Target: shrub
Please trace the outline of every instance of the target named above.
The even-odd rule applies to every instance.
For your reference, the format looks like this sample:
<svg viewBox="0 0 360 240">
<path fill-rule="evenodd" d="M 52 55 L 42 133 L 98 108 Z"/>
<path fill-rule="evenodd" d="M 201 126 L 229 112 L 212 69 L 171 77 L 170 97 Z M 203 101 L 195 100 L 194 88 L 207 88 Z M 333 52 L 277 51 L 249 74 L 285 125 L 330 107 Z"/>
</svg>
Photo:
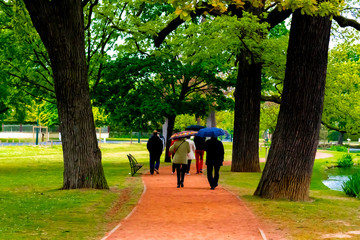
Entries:
<svg viewBox="0 0 360 240">
<path fill-rule="evenodd" d="M 338 166 L 338 167 L 342 167 L 344 168 L 353 166 L 354 162 L 353 164 L 352 156 L 349 154 L 344 154 L 342 157 L 337 160 Z"/>
<path fill-rule="evenodd" d="M 351 176 L 349 176 L 349 179 L 343 183 L 342 188 L 346 195 L 358 198 L 360 198 L 360 173 L 358 173 Z"/>
<path fill-rule="evenodd" d="M 332 145 L 329 150 L 334 151 L 343 152 L 347 152 L 348 150 L 346 146 L 336 145 Z"/>
</svg>

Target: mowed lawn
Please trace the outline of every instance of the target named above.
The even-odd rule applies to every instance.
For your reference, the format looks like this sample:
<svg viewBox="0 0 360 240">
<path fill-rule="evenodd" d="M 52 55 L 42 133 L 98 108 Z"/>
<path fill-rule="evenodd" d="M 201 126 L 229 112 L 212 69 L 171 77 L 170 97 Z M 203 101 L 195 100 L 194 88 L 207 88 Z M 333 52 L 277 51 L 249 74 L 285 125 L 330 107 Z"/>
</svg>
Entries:
<svg viewBox="0 0 360 240">
<path fill-rule="evenodd" d="M 61 146 L 47 147 L 24 146 L 18 147 L 0 147 L 0 239 L 100 239 L 103 234 L 114 226 L 132 210 L 142 192 L 142 180 L 138 177 L 131 177 L 129 164 L 126 154 L 131 152 L 141 162 L 147 163 L 147 153 L 145 144 L 102 144 L 103 164 L 110 191 L 86 189 L 78 190 L 58 190 L 62 187 L 63 175 L 63 162 Z"/>
<path fill-rule="evenodd" d="M 47 147 L 24 146 L 18 147 L 0 147 L 0 239 L 99 239 L 129 213 L 136 204 L 143 190 L 140 174 L 148 170 L 148 153 L 146 149 L 146 144 L 102 144 L 103 164 L 110 190 L 95 190 L 91 189 L 71 190 L 58 190 L 62 187 L 63 167 L 61 146 Z M 273 201 L 252 196 L 260 179 L 261 173 L 236 173 L 230 172 L 230 166 L 221 167 L 220 184 L 235 193 L 244 200 L 252 211 L 267 222 L 286 232 L 289 239 L 319 239 L 328 234 L 334 234 L 360 231 L 360 203 L 358 199 L 348 197 L 342 192 L 330 190 L 320 182 L 327 177 L 325 171 L 327 166 L 335 165 L 337 160 L 343 153 L 325 151 L 335 156 L 328 159 L 319 159 L 315 161 L 310 194 L 312 202 L 292 202 L 281 200 Z M 128 159 L 125 155 L 129 153 L 133 154 L 144 166 L 135 177 L 131 177 Z M 225 143 L 225 160 L 231 160 L 232 143 Z M 261 148 L 260 157 L 264 157 L 265 150 Z M 353 234 L 354 239 L 360 238 L 360 235 Z M 170 164 L 164 163 L 162 155 L 161 166 Z M 360 161 L 355 159 L 356 164 Z"/>
</svg>

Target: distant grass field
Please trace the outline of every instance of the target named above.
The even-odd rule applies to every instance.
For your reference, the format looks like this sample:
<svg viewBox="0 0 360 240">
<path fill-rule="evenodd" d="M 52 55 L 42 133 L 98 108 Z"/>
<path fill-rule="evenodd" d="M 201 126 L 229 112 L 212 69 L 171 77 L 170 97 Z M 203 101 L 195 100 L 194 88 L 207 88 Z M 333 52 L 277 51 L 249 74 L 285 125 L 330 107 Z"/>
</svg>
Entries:
<svg viewBox="0 0 360 240">
<path fill-rule="evenodd" d="M 32 146 L 0 147 L 0 239 L 99 239 L 129 213 L 136 204 L 143 190 L 142 181 L 138 174 L 134 177 L 129 176 L 130 169 L 126 154 L 130 153 L 145 166 L 139 171 L 140 174 L 148 170 L 148 153 L 146 149 L 146 144 L 106 144 L 102 143 L 101 147 L 105 174 L 111 191 L 86 189 L 76 190 L 58 190 L 62 187 L 63 164 L 61 146 L 48 147 Z M 320 182 L 326 178 L 325 167 L 336 164 L 336 159 L 344 153 L 325 151 L 335 155 L 331 159 L 317 159 L 314 166 L 310 195 L 313 201 L 305 202 L 273 201 L 252 196 L 260 179 L 261 173 L 236 173 L 230 172 L 230 166 L 222 166 L 220 176 L 220 184 L 235 193 L 246 202 L 250 209 L 257 215 L 281 229 L 289 233 L 289 239 L 320 239 L 323 234 L 335 233 L 359 230 L 360 222 L 360 203 L 358 199 L 348 197 L 342 192 L 330 190 Z M 232 143 L 224 143 L 226 160 L 231 160 Z M 266 156 L 264 147 L 260 152 L 260 157 Z M 170 165 L 170 163 L 164 163 L 162 155 L 161 166 Z M 358 156 L 354 155 L 356 164 L 360 161 Z M 262 169 L 265 163 L 261 163 Z"/>
</svg>

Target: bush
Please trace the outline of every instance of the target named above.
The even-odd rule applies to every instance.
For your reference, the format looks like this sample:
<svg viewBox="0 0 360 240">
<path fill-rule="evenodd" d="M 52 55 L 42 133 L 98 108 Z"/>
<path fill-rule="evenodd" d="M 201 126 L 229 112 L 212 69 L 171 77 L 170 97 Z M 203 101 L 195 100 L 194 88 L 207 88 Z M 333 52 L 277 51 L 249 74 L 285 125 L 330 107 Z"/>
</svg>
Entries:
<svg viewBox="0 0 360 240">
<path fill-rule="evenodd" d="M 345 182 L 343 183 L 342 188 L 346 195 L 358 198 L 360 198 L 360 173 L 358 173 L 348 177 L 350 178 Z"/>
<path fill-rule="evenodd" d="M 334 151 L 343 152 L 347 152 L 348 150 L 346 146 L 336 145 L 332 145 L 329 150 Z"/>
<path fill-rule="evenodd" d="M 344 168 L 353 166 L 354 163 L 353 162 L 352 156 L 349 154 L 344 154 L 342 157 L 337 160 L 338 167 L 342 167 Z"/>
</svg>

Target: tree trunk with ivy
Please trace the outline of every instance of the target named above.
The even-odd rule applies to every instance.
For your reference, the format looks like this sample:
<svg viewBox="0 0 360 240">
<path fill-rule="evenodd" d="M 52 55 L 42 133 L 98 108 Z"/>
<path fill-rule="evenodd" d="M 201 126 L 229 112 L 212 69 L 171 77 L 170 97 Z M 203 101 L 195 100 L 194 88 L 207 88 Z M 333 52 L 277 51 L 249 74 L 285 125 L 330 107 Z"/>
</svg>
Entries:
<svg viewBox="0 0 360 240">
<path fill-rule="evenodd" d="M 314 17 L 301 14 L 300 10 L 296 10 L 293 15 L 288 48 L 287 61 L 282 100 L 276 129 L 273 135 L 273 139 L 266 165 L 259 184 L 254 194 L 264 198 L 277 199 L 285 199 L 297 201 L 309 200 L 309 189 L 313 166 L 319 138 L 324 95 L 331 22 L 329 17 Z"/>
<path fill-rule="evenodd" d="M 93 115 L 91 106 L 87 73 L 87 67 L 85 58 L 84 25 L 82 4 L 82 0 L 67 0 L 59 1 L 37 0 L 23 0 L 30 15 L 31 19 L 45 46 L 49 55 L 54 78 L 54 82 L 61 132 L 64 162 L 64 172 L 63 189 L 91 188 L 102 189 L 108 189 L 101 161 L 101 152 L 98 146 Z"/>
</svg>

